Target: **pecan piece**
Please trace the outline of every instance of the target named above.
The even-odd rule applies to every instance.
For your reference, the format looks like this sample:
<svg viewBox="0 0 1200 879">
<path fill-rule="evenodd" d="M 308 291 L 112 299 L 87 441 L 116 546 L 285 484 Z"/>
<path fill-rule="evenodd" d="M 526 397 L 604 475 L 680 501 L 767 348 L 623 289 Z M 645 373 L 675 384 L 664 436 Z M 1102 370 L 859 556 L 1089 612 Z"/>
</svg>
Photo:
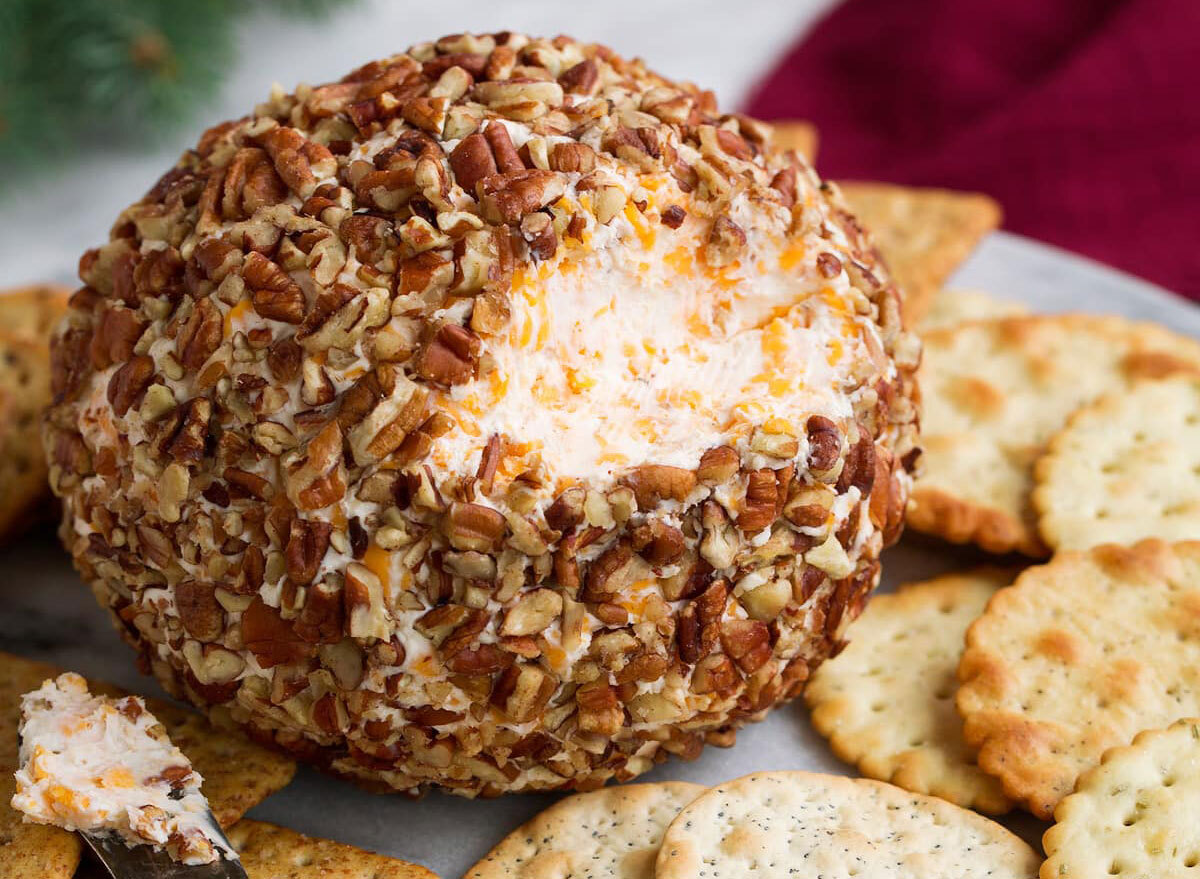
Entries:
<svg viewBox="0 0 1200 879">
<path fill-rule="evenodd" d="M 527 169 L 492 175 L 482 181 L 480 207 L 486 219 L 511 225 L 517 225 L 525 215 L 541 209 L 559 199 L 565 191 L 565 184 L 561 176 L 553 172 L 539 169 Z"/>
<path fill-rule="evenodd" d="M 848 450 L 843 467 L 836 484 L 836 490 L 842 494 L 852 486 L 858 488 L 863 497 L 870 494 L 875 481 L 876 465 L 876 454 L 873 438 L 863 426 L 858 424 L 859 440 Z"/>
<path fill-rule="evenodd" d="M 289 579 L 296 585 L 306 585 L 314 579 L 328 548 L 332 527 L 330 523 L 319 520 L 305 520 L 298 517 L 291 521 L 289 537 L 285 552 L 286 571 Z"/>
<path fill-rule="evenodd" d="M 205 453 L 212 408 L 211 400 L 198 396 L 186 402 L 177 408 L 167 423 L 169 431 L 165 436 L 167 440 L 165 450 L 178 463 L 195 464 L 202 460 Z"/>
<path fill-rule="evenodd" d="M 558 680 L 553 674 L 538 665 L 529 663 L 513 664 L 498 676 L 489 701 L 516 722 L 525 723 L 536 719 L 542 712 L 557 688 Z"/>
<path fill-rule="evenodd" d="M 604 736 L 614 736 L 619 732 L 624 724 L 624 710 L 619 700 L 616 688 L 600 680 L 581 687 L 576 691 L 575 698 L 578 709 L 578 722 L 580 730 Z"/>
<path fill-rule="evenodd" d="M 305 457 L 297 461 L 289 468 L 286 480 L 288 497 L 298 509 L 306 511 L 320 509 L 340 500 L 346 493 L 346 476 L 342 456 L 342 434 L 336 421 L 331 421 L 308 443 Z"/>
<path fill-rule="evenodd" d="M 767 625 L 757 620 L 724 620 L 720 626 L 720 637 L 724 652 L 732 658 L 745 673 L 752 674 L 760 668 L 771 656 L 770 634 Z"/>
<path fill-rule="evenodd" d="M 183 580 L 175 586 L 175 601 L 180 620 L 188 634 L 200 641 L 213 642 L 224 632 L 224 611 L 215 596 L 215 586 L 211 583 L 203 583 L 193 580 Z"/>
<path fill-rule="evenodd" d="M 550 589 L 534 589 L 524 595 L 507 613 L 500 628 L 500 633 L 505 636 L 522 636 L 538 634 L 559 616 L 563 607 L 563 600 L 560 594 Z"/>
<path fill-rule="evenodd" d="M 132 405 L 139 401 L 152 380 L 154 372 L 154 361 L 147 355 L 138 355 L 130 359 L 114 372 L 110 379 L 107 390 L 107 398 L 116 417 L 123 417 Z"/>
<path fill-rule="evenodd" d="M 561 142 L 555 144 L 550 151 L 548 158 L 549 170 L 569 173 L 588 174 L 596 168 L 596 153 L 588 144 L 574 142 Z"/>
<path fill-rule="evenodd" d="M 136 313 L 129 308 L 106 308 L 102 313 L 92 338 L 90 350 L 92 364 L 97 369 L 103 369 L 112 364 L 126 362 L 133 354 L 135 345 L 145 328 L 145 324 L 137 318 Z"/>
<path fill-rule="evenodd" d="M 336 159 L 324 145 L 306 139 L 297 129 L 282 126 L 270 130 L 259 139 L 270 157 L 277 172 L 287 186 L 302 197 L 308 197 L 316 188 L 316 180 L 313 170 L 314 166 L 323 174 L 329 174 L 336 170 Z"/>
<path fill-rule="evenodd" d="M 669 228 L 674 229 L 678 229 L 683 223 L 687 215 L 686 211 L 680 205 L 671 205 L 662 211 L 661 216 L 661 222 Z"/>
<path fill-rule="evenodd" d="M 663 498 L 683 502 L 697 484 L 696 474 L 692 471 L 672 466 L 647 464 L 636 468 L 620 480 L 633 490 L 640 509 L 645 510 L 653 509 Z"/>
<path fill-rule="evenodd" d="M 837 470 L 841 455 L 842 435 L 833 421 L 823 416 L 813 415 L 808 420 L 806 426 L 809 445 L 808 460 L 808 469 L 814 476 L 822 481 L 831 481 Z"/>
<path fill-rule="evenodd" d="M 631 544 L 626 540 L 622 539 L 610 547 L 589 566 L 586 579 L 585 597 L 591 601 L 604 601 L 606 597 L 616 593 L 622 586 L 633 561 L 633 552 Z"/>
<path fill-rule="evenodd" d="M 725 266 L 735 262 L 746 248 L 747 240 L 745 233 L 737 224 L 723 214 L 715 220 L 703 252 L 709 265 L 717 267 Z"/>
<path fill-rule="evenodd" d="M 565 92 L 584 95 L 591 95 L 598 84 L 598 67 L 593 59 L 586 59 L 564 71 L 558 76 L 558 81 Z"/>
<path fill-rule="evenodd" d="M 631 536 L 633 549 L 653 565 L 670 565 L 681 557 L 686 547 L 684 535 L 681 530 L 658 519 L 651 519 L 633 529 Z"/>
<path fill-rule="evenodd" d="M 497 547 L 506 530 L 506 521 L 503 515 L 495 509 L 478 504 L 453 502 L 443 520 L 443 527 L 450 543 L 455 549 L 488 552 Z"/>
<path fill-rule="evenodd" d="M 699 481 L 707 485 L 717 485 L 730 479 L 738 472 L 740 465 L 740 460 L 736 451 L 731 446 L 718 446 L 703 452 L 697 471 Z"/>
<path fill-rule="evenodd" d="M 496 122 L 492 122 L 481 132 L 490 147 L 498 172 L 502 174 L 524 170 L 525 166 L 513 144 L 507 128 L 503 124 Z"/>
<path fill-rule="evenodd" d="M 573 486 L 563 491 L 545 511 L 546 523 L 553 529 L 565 534 L 573 530 L 584 518 L 584 504 L 586 496 L 586 489 L 578 486 Z"/>
<path fill-rule="evenodd" d="M 797 199 L 797 175 L 795 167 L 787 167 L 777 172 L 771 180 L 770 187 L 778 192 L 784 206 L 790 208 L 794 205 Z"/>
<path fill-rule="evenodd" d="M 293 624 L 296 632 L 304 641 L 314 644 L 334 644 L 340 642 L 344 633 L 344 604 L 341 590 L 332 582 L 326 581 L 307 587 L 304 604 L 299 615 Z"/>
<path fill-rule="evenodd" d="M 279 266 L 259 253 L 253 251 L 246 256 L 242 269 L 243 279 L 252 294 L 252 304 L 256 312 L 265 318 L 299 325 L 305 317 L 306 301 L 302 288 Z"/>
<path fill-rule="evenodd" d="M 732 661 L 725 654 L 714 654 L 705 657 L 696 666 L 692 679 L 692 691 L 698 694 L 716 693 L 723 694 L 732 692 L 741 679 Z"/>
<path fill-rule="evenodd" d="M 221 313 L 209 298 L 205 298 L 196 302 L 191 313 L 176 337 L 176 353 L 181 363 L 189 369 L 196 370 L 203 366 L 219 346 L 222 338 L 223 324 Z"/>
<path fill-rule="evenodd" d="M 287 337 L 272 344 L 267 351 L 267 363 L 272 375 L 277 381 L 285 383 L 293 380 L 300 375 L 303 356 L 303 350 L 293 337 Z"/>
<path fill-rule="evenodd" d="M 413 357 L 412 368 L 417 374 L 430 381 L 447 386 L 465 383 L 473 377 L 480 346 L 480 339 L 466 328 L 453 324 L 443 324 L 427 340 Z"/>
<path fill-rule="evenodd" d="M 558 238 L 552 220 L 546 213 L 535 212 L 522 217 L 520 224 L 521 237 L 526 241 L 531 256 L 536 260 L 545 260 L 551 258 L 555 253 L 558 247 Z"/>
<path fill-rule="evenodd" d="M 308 659 L 314 648 L 299 637 L 289 623 L 282 618 L 278 610 L 265 604 L 262 598 L 256 596 L 241 616 L 241 628 L 243 641 L 263 668 L 271 668 L 278 665 L 295 663 Z"/>
<path fill-rule="evenodd" d="M 237 468 L 229 467 L 223 471 L 223 477 L 235 491 L 231 491 L 232 497 L 241 497 L 250 496 L 262 500 L 270 500 L 274 491 L 272 484 L 268 479 L 257 474 Z"/>
<path fill-rule="evenodd" d="M 487 139 L 482 134 L 476 133 L 463 138 L 449 155 L 448 160 L 456 180 L 463 189 L 473 194 L 478 182 L 497 173 L 495 158 Z"/>
<path fill-rule="evenodd" d="M 354 638 L 373 638 L 386 641 L 391 635 L 392 628 L 385 605 L 383 584 L 378 576 L 361 564 L 355 562 L 348 565 L 345 572 L 343 593 L 347 633 Z"/>
<path fill-rule="evenodd" d="M 756 532 L 768 527 L 776 517 L 778 498 L 778 486 L 774 471 L 764 468 L 749 473 L 747 489 L 737 521 L 738 528 L 745 532 Z"/>
</svg>

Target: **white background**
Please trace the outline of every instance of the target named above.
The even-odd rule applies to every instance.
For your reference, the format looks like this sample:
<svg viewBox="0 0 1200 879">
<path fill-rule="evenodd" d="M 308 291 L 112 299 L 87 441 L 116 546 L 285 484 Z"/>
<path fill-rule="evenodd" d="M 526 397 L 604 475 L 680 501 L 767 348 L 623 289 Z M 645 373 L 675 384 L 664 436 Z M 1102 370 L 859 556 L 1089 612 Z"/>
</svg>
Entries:
<svg viewBox="0 0 1200 879">
<path fill-rule="evenodd" d="M 640 55 L 665 75 L 688 79 L 715 90 L 724 107 L 736 107 L 776 58 L 834 0 L 604 0 L 584 3 L 573 0 L 420 0 L 364 0 L 338 8 L 324 20 L 301 19 L 290 23 L 273 14 L 249 15 L 237 27 L 238 61 L 215 100 L 200 109 L 194 120 L 147 149 L 92 149 L 69 158 L 62 166 L 22 182 L 0 172 L 0 287 L 40 281 L 73 282 L 79 254 L 107 240 L 110 225 L 123 208 L 140 197 L 212 123 L 244 115 L 267 96 L 274 81 L 290 90 L 299 82 L 318 83 L 337 79 L 363 62 L 400 51 L 412 44 L 450 33 L 509 29 L 549 37 L 563 32 L 586 41 L 606 43 L 624 55 Z"/>
</svg>

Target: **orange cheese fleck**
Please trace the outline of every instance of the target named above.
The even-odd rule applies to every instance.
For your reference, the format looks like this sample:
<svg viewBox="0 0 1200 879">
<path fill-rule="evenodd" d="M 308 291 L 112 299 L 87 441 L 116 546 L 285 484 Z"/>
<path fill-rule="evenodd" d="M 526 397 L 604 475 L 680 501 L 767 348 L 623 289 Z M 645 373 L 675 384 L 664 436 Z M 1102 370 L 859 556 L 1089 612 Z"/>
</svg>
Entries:
<svg viewBox="0 0 1200 879">
<path fill-rule="evenodd" d="M 135 780 L 130 770 L 124 767 L 114 767 L 103 775 L 95 779 L 95 783 L 99 786 L 112 788 L 133 787 L 135 784 Z"/>
<path fill-rule="evenodd" d="M 239 300 L 230 310 L 226 315 L 224 321 L 224 336 L 229 338 L 233 333 L 233 327 L 235 320 L 240 320 L 243 315 L 251 308 L 251 304 L 249 300 Z"/>
<path fill-rule="evenodd" d="M 362 564 L 379 578 L 386 592 L 390 592 L 391 582 L 391 553 L 383 549 L 373 542 L 368 547 L 362 559 Z"/>
<path fill-rule="evenodd" d="M 790 272 L 797 268 L 803 260 L 805 255 L 805 248 L 803 244 L 799 242 L 794 242 L 782 251 L 779 258 L 779 265 L 782 270 L 786 272 Z"/>
</svg>

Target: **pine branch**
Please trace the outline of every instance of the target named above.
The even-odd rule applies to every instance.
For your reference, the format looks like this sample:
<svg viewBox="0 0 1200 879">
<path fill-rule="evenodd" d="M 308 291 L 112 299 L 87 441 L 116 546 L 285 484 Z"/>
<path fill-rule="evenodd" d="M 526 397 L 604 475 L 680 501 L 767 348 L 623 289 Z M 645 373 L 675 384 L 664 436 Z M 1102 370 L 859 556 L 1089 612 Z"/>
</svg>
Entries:
<svg viewBox="0 0 1200 879">
<path fill-rule="evenodd" d="M 21 170 L 52 160 L 99 138 L 133 144 L 151 138 L 191 117 L 215 92 L 234 59 L 233 27 L 241 13 L 266 6 L 287 17 L 327 15 L 341 0 L 271 0 L 256 7 L 231 0 L 0 0 L 0 167 Z"/>
</svg>

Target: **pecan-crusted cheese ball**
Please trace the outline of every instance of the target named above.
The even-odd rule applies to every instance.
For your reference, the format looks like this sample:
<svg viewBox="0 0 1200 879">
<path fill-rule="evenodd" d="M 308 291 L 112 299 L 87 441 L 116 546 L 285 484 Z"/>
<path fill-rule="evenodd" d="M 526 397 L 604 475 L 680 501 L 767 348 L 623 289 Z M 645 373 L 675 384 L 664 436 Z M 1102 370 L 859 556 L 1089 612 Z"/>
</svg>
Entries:
<svg viewBox="0 0 1200 879">
<path fill-rule="evenodd" d="M 798 156 L 772 148 L 768 125 L 717 110 L 711 93 L 660 77 L 601 46 L 504 34 L 450 37 L 359 68 L 340 82 L 273 96 L 251 116 L 215 127 L 115 223 L 110 243 L 82 257 L 80 289 L 55 344 L 54 402 L 45 430 L 54 487 L 64 501 L 63 536 L 85 578 L 167 688 L 305 758 L 366 782 L 412 792 L 436 784 L 467 795 L 598 785 L 639 775 L 668 752 L 691 756 L 798 691 L 878 580 L 880 549 L 898 536 L 914 457 L 916 340 L 901 328 L 898 294 L 839 198 Z"/>
</svg>

